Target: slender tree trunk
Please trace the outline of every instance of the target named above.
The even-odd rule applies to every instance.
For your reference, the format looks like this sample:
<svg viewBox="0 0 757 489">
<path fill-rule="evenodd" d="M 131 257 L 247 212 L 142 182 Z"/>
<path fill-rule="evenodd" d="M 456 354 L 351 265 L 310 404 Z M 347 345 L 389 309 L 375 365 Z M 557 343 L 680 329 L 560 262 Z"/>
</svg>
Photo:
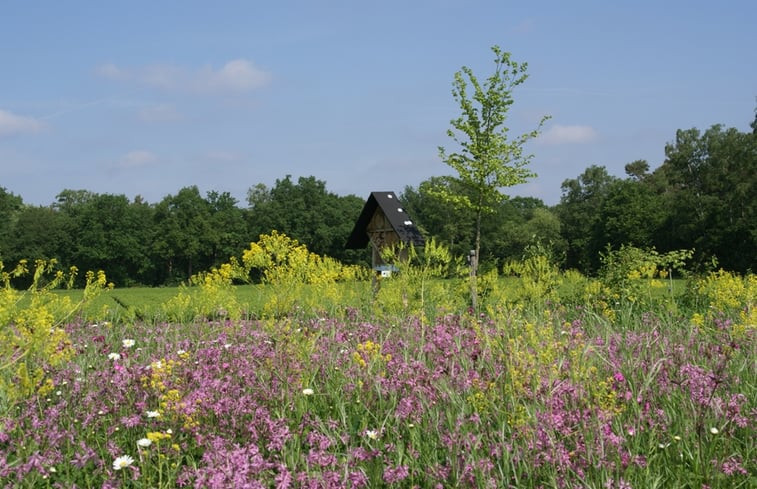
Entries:
<svg viewBox="0 0 757 489">
<path fill-rule="evenodd" d="M 480 206 L 479 207 L 476 214 L 476 226 L 475 247 L 473 256 L 471 258 L 471 278 L 470 276 L 471 284 L 471 302 L 474 313 L 477 312 L 477 275 L 479 262 L 480 248 L 480 242 L 481 216 L 482 212 Z"/>
</svg>

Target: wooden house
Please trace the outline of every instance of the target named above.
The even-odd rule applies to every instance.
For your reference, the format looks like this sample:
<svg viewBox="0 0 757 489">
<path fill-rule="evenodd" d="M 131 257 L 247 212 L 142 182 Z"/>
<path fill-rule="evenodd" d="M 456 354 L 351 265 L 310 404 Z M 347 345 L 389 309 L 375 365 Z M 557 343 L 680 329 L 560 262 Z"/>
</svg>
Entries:
<svg viewBox="0 0 757 489">
<path fill-rule="evenodd" d="M 360 249 L 365 247 L 370 243 L 372 247 L 372 267 L 378 272 L 386 272 L 390 270 L 390 266 L 381 259 L 381 249 L 401 243 L 418 247 L 424 246 L 425 240 L 404 209 L 396 195 L 392 192 L 372 192 L 367 200 L 346 244 L 346 249 Z"/>
</svg>

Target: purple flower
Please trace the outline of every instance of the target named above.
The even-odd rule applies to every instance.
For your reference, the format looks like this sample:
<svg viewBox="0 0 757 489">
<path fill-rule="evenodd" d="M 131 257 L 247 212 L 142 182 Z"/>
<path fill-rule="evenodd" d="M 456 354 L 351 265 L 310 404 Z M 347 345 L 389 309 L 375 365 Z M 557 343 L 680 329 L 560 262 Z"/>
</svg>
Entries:
<svg viewBox="0 0 757 489">
<path fill-rule="evenodd" d="M 742 467 L 741 460 L 735 457 L 731 457 L 722 463 L 721 468 L 722 472 L 729 476 L 734 474 L 747 475 L 749 474 L 747 470 Z"/>
<path fill-rule="evenodd" d="M 390 484 L 401 481 L 409 476 L 409 472 L 408 467 L 403 465 L 395 468 L 385 468 L 383 475 L 383 480 Z"/>
<path fill-rule="evenodd" d="M 357 488 L 368 487 L 369 481 L 366 475 L 361 471 L 351 471 L 347 478 L 351 485 L 351 487 L 357 489 Z"/>
<path fill-rule="evenodd" d="M 274 480 L 276 484 L 276 489 L 288 489 L 292 484 L 293 480 L 292 475 L 286 467 L 285 465 L 281 464 L 278 469 L 279 471 Z"/>
</svg>

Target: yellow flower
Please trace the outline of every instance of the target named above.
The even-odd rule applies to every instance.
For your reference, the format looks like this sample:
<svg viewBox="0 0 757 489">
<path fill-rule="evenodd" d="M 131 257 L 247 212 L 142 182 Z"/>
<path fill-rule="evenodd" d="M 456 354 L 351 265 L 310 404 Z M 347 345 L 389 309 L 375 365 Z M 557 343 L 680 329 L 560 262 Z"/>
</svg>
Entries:
<svg viewBox="0 0 757 489">
<path fill-rule="evenodd" d="M 168 439 L 171 438 L 171 433 L 165 432 L 167 433 L 159 432 L 148 432 L 147 434 L 147 438 L 149 441 L 157 443 L 164 439 Z"/>
</svg>

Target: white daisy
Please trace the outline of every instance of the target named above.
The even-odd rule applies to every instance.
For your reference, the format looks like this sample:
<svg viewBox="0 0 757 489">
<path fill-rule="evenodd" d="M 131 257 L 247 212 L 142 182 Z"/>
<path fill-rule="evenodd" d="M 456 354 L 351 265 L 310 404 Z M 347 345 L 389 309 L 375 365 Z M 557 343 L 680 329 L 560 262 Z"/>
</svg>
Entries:
<svg viewBox="0 0 757 489">
<path fill-rule="evenodd" d="M 120 470 L 133 464 L 134 460 L 133 458 L 127 455 L 122 455 L 114 460 L 113 465 L 113 470 Z"/>
</svg>

